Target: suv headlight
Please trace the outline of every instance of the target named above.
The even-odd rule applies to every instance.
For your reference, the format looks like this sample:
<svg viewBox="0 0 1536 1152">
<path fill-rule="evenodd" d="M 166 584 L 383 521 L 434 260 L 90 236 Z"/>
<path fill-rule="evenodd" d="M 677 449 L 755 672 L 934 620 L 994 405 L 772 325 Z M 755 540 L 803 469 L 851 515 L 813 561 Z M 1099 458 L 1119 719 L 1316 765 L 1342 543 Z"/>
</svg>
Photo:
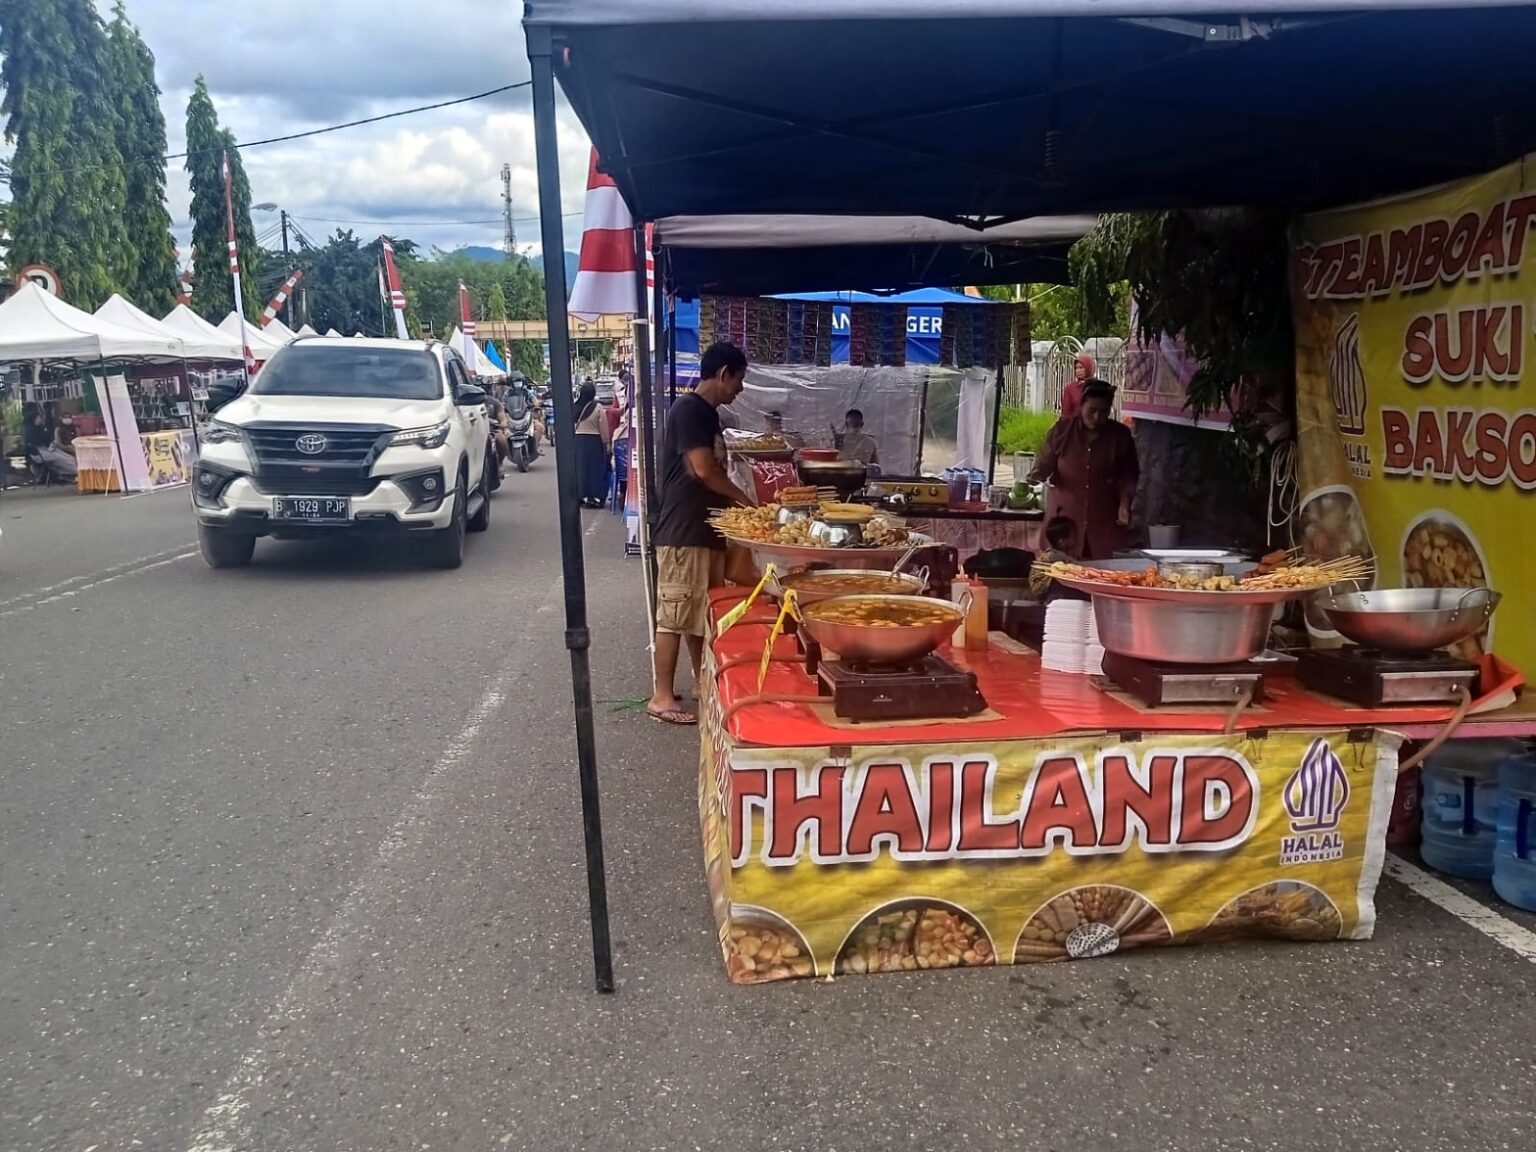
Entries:
<svg viewBox="0 0 1536 1152">
<path fill-rule="evenodd" d="M 214 419 L 210 419 L 207 424 L 202 436 L 203 442 L 209 444 L 234 443 L 243 443 L 244 435 L 240 427 Z"/>
<path fill-rule="evenodd" d="M 452 421 L 445 421 L 435 426 L 400 431 L 392 436 L 388 446 L 416 446 L 426 449 L 435 449 L 441 447 L 449 437 L 452 426 Z"/>
</svg>

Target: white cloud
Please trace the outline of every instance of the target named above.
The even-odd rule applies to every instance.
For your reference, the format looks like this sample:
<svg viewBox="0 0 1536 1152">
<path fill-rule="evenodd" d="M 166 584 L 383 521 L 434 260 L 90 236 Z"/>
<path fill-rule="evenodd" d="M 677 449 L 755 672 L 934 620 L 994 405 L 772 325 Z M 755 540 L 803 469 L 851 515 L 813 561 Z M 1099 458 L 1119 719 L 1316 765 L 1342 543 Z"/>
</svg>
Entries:
<svg viewBox="0 0 1536 1152">
<path fill-rule="evenodd" d="M 128 0 L 129 14 L 155 55 L 172 152 L 184 148 L 185 107 L 196 75 L 204 74 L 222 123 L 242 142 L 283 135 L 458 97 L 525 80 L 529 74 L 517 4 L 473 0 L 329 0 L 323 5 L 290 0 L 238 5 L 225 0 Z M 527 88 L 480 101 L 302 140 L 250 149 L 243 155 L 254 201 L 280 204 L 317 243 L 339 225 L 369 239 L 384 228 L 329 221 L 393 221 L 389 231 L 430 248 L 501 243 L 501 165 L 510 163 L 518 245 L 539 247 L 538 208 L 532 116 Z M 561 100 L 559 128 L 563 212 L 580 214 L 590 145 L 579 123 Z M 181 161 L 169 163 L 169 206 L 184 248 L 189 238 L 189 194 Z M 580 217 L 566 217 L 566 249 L 579 247 Z M 411 221 L 495 221 L 444 227 L 411 226 Z M 256 214 L 257 233 L 276 223 L 275 215 Z"/>
</svg>

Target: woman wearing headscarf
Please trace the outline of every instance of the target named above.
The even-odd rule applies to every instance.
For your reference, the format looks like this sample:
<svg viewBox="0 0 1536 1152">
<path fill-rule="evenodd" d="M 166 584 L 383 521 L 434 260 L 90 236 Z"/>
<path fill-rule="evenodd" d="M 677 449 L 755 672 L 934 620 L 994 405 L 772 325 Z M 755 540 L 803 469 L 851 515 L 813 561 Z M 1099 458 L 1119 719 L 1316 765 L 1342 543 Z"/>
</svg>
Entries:
<svg viewBox="0 0 1536 1152">
<path fill-rule="evenodd" d="M 602 406 L 596 400 L 595 386 L 590 382 L 582 384 L 576 399 L 574 425 L 578 486 L 582 505 L 586 507 L 603 507 L 607 495 L 607 463 L 610 435 Z"/>
<path fill-rule="evenodd" d="M 1065 385 L 1062 395 L 1060 409 L 1060 418 L 1064 421 L 1072 419 L 1080 413 L 1084 388 L 1089 381 L 1096 379 L 1097 362 L 1091 354 L 1081 353 L 1075 357 L 1074 378 Z"/>
<path fill-rule="evenodd" d="M 1048 481 L 1046 518 L 1066 517 L 1077 527 L 1076 547 L 1066 549 L 1084 560 L 1107 560 L 1128 546 L 1131 509 L 1140 469 L 1131 429 L 1111 418 L 1114 388 L 1103 381 L 1091 380 L 1083 385 L 1080 413 L 1069 419 L 1061 419 L 1050 429 L 1030 477 L 1035 482 Z"/>
</svg>

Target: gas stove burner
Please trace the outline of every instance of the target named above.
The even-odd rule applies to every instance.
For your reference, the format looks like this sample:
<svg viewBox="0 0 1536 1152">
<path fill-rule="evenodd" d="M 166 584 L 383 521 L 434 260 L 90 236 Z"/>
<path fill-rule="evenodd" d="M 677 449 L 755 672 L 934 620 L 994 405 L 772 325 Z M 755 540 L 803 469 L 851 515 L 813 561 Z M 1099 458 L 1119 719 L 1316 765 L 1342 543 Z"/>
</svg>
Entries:
<svg viewBox="0 0 1536 1152">
<path fill-rule="evenodd" d="M 863 722 L 972 716 L 987 708 L 974 674 L 960 668 L 933 654 L 918 660 L 901 665 L 873 665 L 821 660 L 816 669 L 821 694 L 832 697 L 834 713 L 840 718 Z"/>
<path fill-rule="evenodd" d="M 1388 652 L 1351 646 L 1334 649 L 1311 649 L 1299 653 L 1297 672 L 1300 683 L 1308 688 L 1366 708 L 1386 705 L 1449 704 L 1459 699 L 1458 687 L 1475 693 L 1479 674 L 1478 665 L 1455 659 L 1440 651 L 1410 652 Z"/>
<path fill-rule="evenodd" d="M 1153 662 L 1107 652 L 1103 660 L 1103 671 L 1106 678 L 1149 707 L 1173 705 L 1233 705 L 1247 694 L 1249 703 L 1263 699 L 1263 669 L 1251 663 L 1196 665 Z"/>
</svg>

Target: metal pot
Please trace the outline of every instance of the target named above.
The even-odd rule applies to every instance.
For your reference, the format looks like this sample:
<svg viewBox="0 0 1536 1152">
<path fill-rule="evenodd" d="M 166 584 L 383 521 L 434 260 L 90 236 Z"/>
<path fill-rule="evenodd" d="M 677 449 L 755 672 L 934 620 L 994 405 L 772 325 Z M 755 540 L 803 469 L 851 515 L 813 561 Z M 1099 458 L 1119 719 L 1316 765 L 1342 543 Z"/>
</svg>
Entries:
<svg viewBox="0 0 1536 1152">
<path fill-rule="evenodd" d="M 866 466 L 856 461 L 827 461 L 807 460 L 802 458 L 796 462 L 797 471 L 802 484 L 833 487 L 844 499 L 862 489 L 867 479 Z"/>
<path fill-rule="evenodd" d="M 1092 598 L 1100 642 L 1106 651 L 1148 661 L 1183 664 L 1218 664 L 1244 661 L 1265 650 L 1275 607 L 1267 603 L 1224 603 L 1214 599 L 1193 604 L 1121 597 L 1094 592 Z"/>
<path fill-rule="evenodd" d="M 1183 577 L 1202 581 L 1219 577 L 1224 573 L 1224 565 L 1218 562 L 1177 560 L 1159 560 L 1156 566 L 1159 575 L 1168 578 Z"/>
<path fill-rule="evenodd" d="M 810 538 L 826 548 L 841 548 L 859 544 L 863 539 L 863 527 L 860 523 L 848 521 L 836 522 L 829 522 L 819 519 L 813 521 L 810 530 Z"/>
<path fill-rule="evenodd" d="M 1490 589 L 1399 588 L 1321 595 L 1315 603 L 1338 633 L 1364 647 L 1395 652 L 1421 652 L 1445 647 L 1482 630 L 1501 599 L 1501 594 Z"/>
<path fill-rule="evenodd" d="M 852 595 L 827 598 L 806 611 L 801 625 L 811 638 L 843 659 L 873 664 L 898 664 L 927 655 L 952 634 L 970 607 L 967 594 L 959 605 L 937 598 L 875 595 Z M 886 601 L 902 606 L 921 604 L 946 609 L 946 618 L 937 624 L 880 626 L 838 623 L 816 619 L 817 611 L 842 603 L 867 603 L 871 601 Z"/>
</svg>

